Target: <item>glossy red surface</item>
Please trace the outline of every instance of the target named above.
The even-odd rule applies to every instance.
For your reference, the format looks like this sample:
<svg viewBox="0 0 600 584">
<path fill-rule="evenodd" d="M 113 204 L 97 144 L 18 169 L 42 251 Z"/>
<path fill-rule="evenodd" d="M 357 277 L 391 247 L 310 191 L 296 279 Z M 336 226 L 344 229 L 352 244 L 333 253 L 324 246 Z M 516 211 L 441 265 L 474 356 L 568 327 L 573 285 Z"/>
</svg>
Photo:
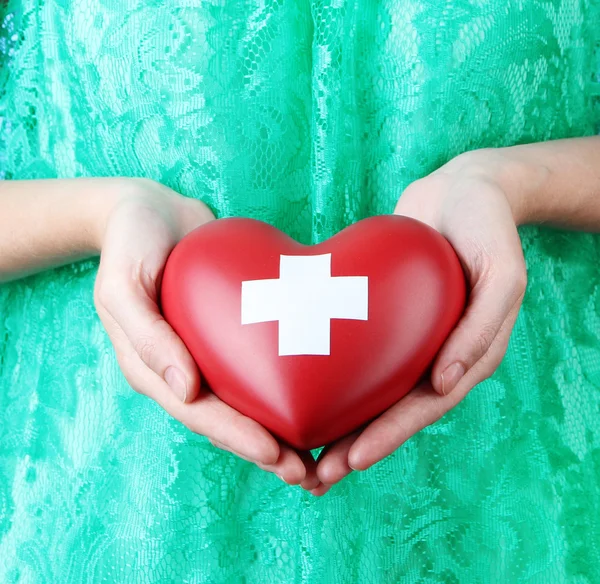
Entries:
<svg viewBox="0 0 600 584">
<path fill-rule="evenodd" d="M 388 215 L 365 219 L 349 227 L 323 243 L 304 247 L 268 224 L 251 219 L 233 218 L 216 220 L 194 230 L 176 246 L 167 261 L 162 282 L 161 303 L 164 316 L 186 344 L 211 389 L 226 403 L 262 424 L 276 436 L 298 449 L 311 449 L 330 443 L 369 421 L 408 393 L 427 369 L 464 310 L 466 292 L 464 276 L 458 258 L 449 243 L 432 228 L 410 218 Z M 241 295 L 242 281 L 279 278 L 280 255 L 315 255 L 332 253 L 331 276 L 368 276 L 368 320 L 330 320 L 330 355 L 278 356 L 278 321 L 241 325 Z"/>
</svg>

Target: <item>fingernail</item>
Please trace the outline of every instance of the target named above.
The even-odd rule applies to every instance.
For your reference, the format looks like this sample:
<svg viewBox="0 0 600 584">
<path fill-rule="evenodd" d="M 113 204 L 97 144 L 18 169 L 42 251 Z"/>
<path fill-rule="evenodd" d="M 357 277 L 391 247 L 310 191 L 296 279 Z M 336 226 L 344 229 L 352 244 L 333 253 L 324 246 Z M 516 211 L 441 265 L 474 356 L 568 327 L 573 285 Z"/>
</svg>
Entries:
<svg viewBox="0 0 600 584">
<path fill-rule="evenodd" d="M 354 471 L 360 472 L 364 469 L 359 469 L 354 467 L 350 461 L 351 460 L 348 460 L 348 464 L 349 468 L 350 468 Z"/>
<path fill-rule="evenodd" d="M 165 380 L 172 390 L 178 397 L 181 401 L 185 403 L 187 395 L 187 387 L 184 375 L 180 370 L 173 366 L 169 366 L 165 372 Z"/>
<path fill-rule="evenodd" d="M 456 362 L 446 368 L 441 375 L 441 391 L 443 395 L 448 395 L 454 388 L 465 373 L 465 368 L 460 362 Z"/>
<path fill-rule="evenodd" d="M 278 478 L 284 482 L 286 482 L 287 483 L 284 478 L 280 475 L 276 473 L 275 473 Z"/>
<path fill-rule="evenodd" d="M 324 486 L 322 482 L 321 484 L 314 488 L 315 489 L 311 489 L 307 492 L 310 492 L 312 495 L 317 497 L 321 495 L 322 494 L 317 493 L 318 490 Z M 328 488 L 327 490 L 324 492 L 327 492 Z"/>
</svg>

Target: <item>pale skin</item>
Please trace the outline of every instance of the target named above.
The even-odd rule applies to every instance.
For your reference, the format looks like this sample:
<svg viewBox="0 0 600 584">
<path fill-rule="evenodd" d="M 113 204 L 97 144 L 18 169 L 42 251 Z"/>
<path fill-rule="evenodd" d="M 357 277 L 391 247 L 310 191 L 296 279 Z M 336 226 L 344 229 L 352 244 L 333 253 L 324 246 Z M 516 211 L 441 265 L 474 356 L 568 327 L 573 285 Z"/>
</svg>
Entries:
<svg viewBox="0 0 600 584">
<path fill-rule="evenodd" d="M 101 258 L 94 294 L 96 309 L 114 347 L 118 362 L 131 388 L 155 400 L 167 412 L 195 432 L 207 436 L 214 445 L 231 452 L 319 496 L 354 470 L 365 470 L 398 449 L 412 435 L 441 418 L 477 384 L 493 374 L 503 357 L 525 293 L 527 275 L 517 226 L 532 223 L 577 230 L 600 231 L 600 136 L 476 151 L 460 155 L 430 175 L 411 184 L 399 200 L 394 212 L 421 220 L 441 232 L 454 246 L 469 281 L 471 292 L 466 312 L 436 357 L 430 379 L 364 427 L 324 448 L 316 462 L 310 452 L 298 452 L 276 440 L 265 428 L 226 405 L 213 394 L 202 389 L 199 371 L 184 345 L 161 316 L 156 302 L 164 261 L 175 244 L 193 228 L 215 218 L 203 203 L 184 197 L 151 180 L 126 178 L 70 179 L 0 182 L 0 282 L 15 279 L 41 270 L 100 254 Z"/>
</svg>

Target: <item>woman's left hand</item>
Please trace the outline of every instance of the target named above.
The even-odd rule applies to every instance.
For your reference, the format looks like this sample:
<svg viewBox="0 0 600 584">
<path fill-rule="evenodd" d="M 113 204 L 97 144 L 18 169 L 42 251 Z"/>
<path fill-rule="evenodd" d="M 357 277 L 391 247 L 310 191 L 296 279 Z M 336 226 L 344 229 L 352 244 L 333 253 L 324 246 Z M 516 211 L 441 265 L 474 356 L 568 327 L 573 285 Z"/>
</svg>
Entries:
<svg viewBox="0 0 600 584">
<path fill-rule="evenodd" d="M 417 432 L 436 421 L 461 401 L 474 386 L 492 375 L 502 360 L 525 293 L 527 277 L 524 259 L 515 220 L 515 205 L 510 203 L 513 193 L 507 193 L 487 170 L 496 162 L 494 150 L 458 157 L 432 174 L 411 184 L 405 191 L 396 206 L 395 213 L 415 218 L 433 227 L 450 241 L 462 263 L 470 290 L 468 305 L 463 316 L 439 352 L 433 365 L 431 379 L 417 387 L 369 424 L 323 449 L 318 459 L 317 474 L 323 484 L 311 492 L 316 495 L 324 494 L 331 484 L 339 482 L 353 470 L 364 470 L 392 453 Z"/>
</svg>

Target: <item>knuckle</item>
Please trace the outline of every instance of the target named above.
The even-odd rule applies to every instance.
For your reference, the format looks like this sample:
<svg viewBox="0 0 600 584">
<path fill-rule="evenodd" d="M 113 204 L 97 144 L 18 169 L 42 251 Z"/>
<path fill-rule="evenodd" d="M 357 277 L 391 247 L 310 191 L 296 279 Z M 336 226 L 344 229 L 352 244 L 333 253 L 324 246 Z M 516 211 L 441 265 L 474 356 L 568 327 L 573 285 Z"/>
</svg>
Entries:
<svg viewBox="0 0 600 584">
<path fill-rule="evenodd" d="M 492 344 L 496 336 L 498 328 L 494 323 L 485 323 L 479 330 L 474 339 L 475 354 L 476 360 L 485 355 Z"/>
<path fill-rule="evenodd" d="M 156 353 L 156 344 L 155 340 L 150 337 L 146 336 L 141 336 L 135 341 L 134 345 L 134 349 L 144 363 L 149 366 L 153 361 L 154 357 Z"/>
<path fill-rule="evenodd" d="M 113 266 L 104 273 L 101 265 L 94 287 L 94 302 L 98 305 L 110 309 L 118 305 L 126 299 L 138 297 L 140 292 L 144 293 L 150 298 L 154 300 L 157 292 L 156 275 L 141 261 L 133 261 L 126 265 L 117 267 Z"/>
<path fill-rule="evenodd" d="M 94 301 L 97 307 L 101 306 L 105 308 L 112 314 L 117 309 L 115 308 L 130 300 L 133 288 L 125 278 L 124 280 L 121 273 L 112 270 L 104 274 L 100 271 L 96 279 L 94 287 Z"/>
<path fill-rule="evenodd" d="M 94 303 L 97 308 L 100 306 L 104 307 L 111 306 L 113 303 L 116 295 L 114 286 L 104 278 L 97 278 L 95 287 L 94 288 Z"/>
<path fill-rule="evenodd" d="M 494 295 L 505 309 L 508 312 L 511 308 L 522 300 L 525 294 L 527 283 L 527 272 L 524 265 L 517 262 L 499 262 L 491 265 L 485 276 L 476 285 L 479 292 L 489 296 Z M 497 330 L 500 323 L 493 323 L 488 325 L 490 329 Z"/>
<path fill-rule="evenodd" d="M 141 290 L 150 298 L 155 300 L 157 296 L 157 282 L 160 278 L 163 269 L 158 266 L 154 268 L 149 268 L 147 265 L 147 261 L 139 260 L 140 261 L 133 262 L 130 269 L 129 277 L 131 286 Z"/>
<path fill-rule="evenodd" d="M 524 261 L 513 260 L 509 261 L 497 262 L 493 271 L 493 278 L 494 282 L 508 288 L 516 298 L 520 297 L 525 291 L 527 284 L 527 272 Z"/>
<path fill-rule="evenodd" d="M 468 260 L 465 267 L 470 280 L 474 282 L 484 282 L 492 280 L 496 271 L 498 263 L 495 258 L 495 256 L 490 249 L 486 249 L 481 243 L 479 239 L 467 237 L 463 243 L 464 255 Z"/>
<path fill-rule="evenodd" d="M 418 195 L 419 191 L 422 189 L 421 182 L 419 182 L 423 179 L 417 179 L 409 184 L 404 190 L 401 198 L 403 197 L 406 199 L 416 195 Z"/>
<path fill-rule="evenodd" d="M 515 288 L 515 292 L 517 293 L 519 297 L 523 295 L 527 287 L 528 281 L 528 277 L 526 268 L 524 264 L 519 264 L 514 268 L 513 273 L 512 280 Z"/>
<path fill-rule="evenodd" d="M 435 423 L 443 416 L 445 412 L 440 401 L 436 397 L 431 397 L 426 401 L 426 405 L 423 408 L 416 410 L 415 415 L 418 428 L 423 429 Z"/>
<path fill-rule="evenodd" d="M 431 420 L 429 415 L 427 415 L 424 411 L 418 410 L 415 414 L 417 428 L 422 429 L 426 428 L 434 422 Z"/>
</svg>

